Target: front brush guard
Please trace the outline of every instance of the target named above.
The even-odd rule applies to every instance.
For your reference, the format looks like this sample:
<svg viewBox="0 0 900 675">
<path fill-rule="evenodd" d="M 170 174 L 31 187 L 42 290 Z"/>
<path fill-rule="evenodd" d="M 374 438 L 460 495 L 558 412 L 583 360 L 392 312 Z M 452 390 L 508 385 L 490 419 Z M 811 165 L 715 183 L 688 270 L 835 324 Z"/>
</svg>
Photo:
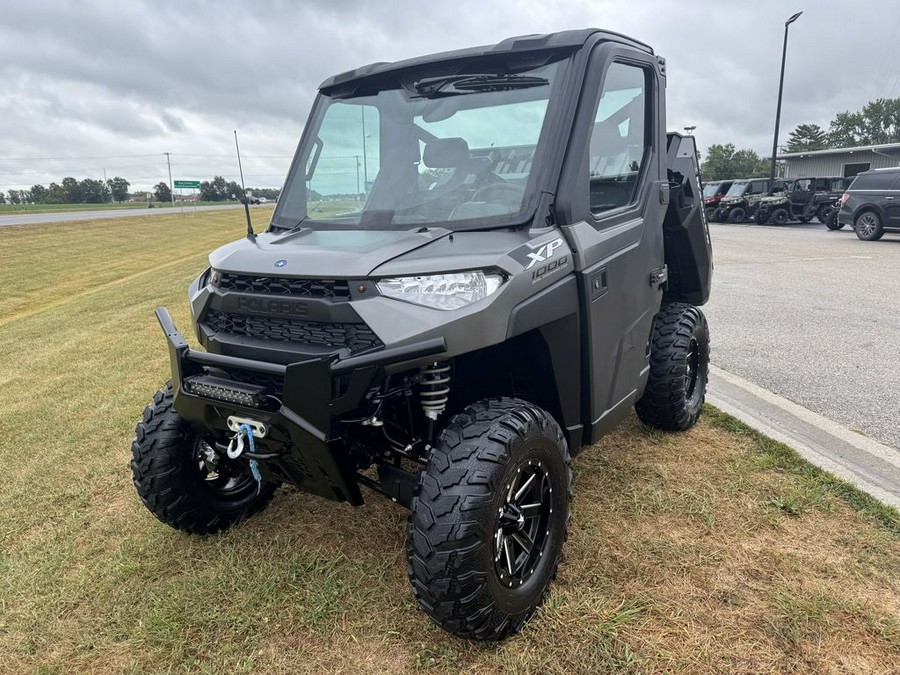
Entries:
<svg viewBox="0 0 900 675">
<path fill-rule="evenodd" d="M 340 437 L 337 417 L 360 406 L 384 365 L 440 354 L 446 350 L 444 340 L 440 338 L 339 360 L 333 354 L 286 365 L 191 350 L 164 307 L 158 307 L 155 313 L 167 340 L 170 357 L 175 411 L 197 427 L 228 434 L 227 418 L 231 415 L 250 417 L 265 423 L 270 430 L 262 450 L 255 455 L 266 478 L 282 481 L 287 480 L 303 490 L 330 499 L 358 505 L 363 503 L 355 466 Z M 185 389 L 184 378 L 207 374 L 209 369 L 249 371 L 284 378 L 284 396 L 277 406 L 270 409 L 257 408 L 197 395 Z M 335 396 L 334 377 L 339 375 L 347 375 Z"/>
</svg>

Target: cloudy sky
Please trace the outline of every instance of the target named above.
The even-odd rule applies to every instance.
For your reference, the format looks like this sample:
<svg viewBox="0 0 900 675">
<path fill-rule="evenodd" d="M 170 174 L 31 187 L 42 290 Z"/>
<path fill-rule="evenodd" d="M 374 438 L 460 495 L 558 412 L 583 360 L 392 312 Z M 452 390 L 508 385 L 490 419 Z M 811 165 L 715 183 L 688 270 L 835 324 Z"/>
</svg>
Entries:
<svg viewBox="0 0 900 675">
<path fill-rule="evenodd" d="M 777 0 L 730 2 L 651 0 L 647 1 L 461 0 L 442 2 L 387 0 L 304 0 L 300 2 L 233 1 L 187 2 L 3 0 L 0 41 L 0 191 L 61 179 L 123 175 L 136 187 L 148 187 L 167 178 L 164 152 L 171 152 L 174 178 L 205 179 L 217 173 L 236 180 L 232 129 L 239 129 L 247 185 L 280 186 L 319 82 L 331 74 L 374 61 L 390 61 L 436 51 L 490 43 L 514 35 L 596 26 L 628 34 L 651 44 L 668 62 L 668 128 L 696 125 L 699 147 L 729 141 L 767 155 L 770 150 L 784 20 L 797 10 L 805 13 L 791 28 L 782 123 L 782 143 L 795 124 L 814 121 L 824 127 L 837 111 L 856 110 L 872 98 L 900 96 L 900 3 L 886 0 Z"/>
</svg>

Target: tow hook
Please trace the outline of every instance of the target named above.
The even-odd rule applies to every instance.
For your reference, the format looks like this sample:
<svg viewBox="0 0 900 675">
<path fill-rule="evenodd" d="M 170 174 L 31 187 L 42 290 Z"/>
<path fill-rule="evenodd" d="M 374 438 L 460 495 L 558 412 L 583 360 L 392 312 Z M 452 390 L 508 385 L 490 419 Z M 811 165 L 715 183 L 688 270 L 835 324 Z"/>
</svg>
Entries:
<svg viewBox="0 0 900 675">
<path fill-rule="evenodd" d="M 235 432 L 227 447 L 226 454 L 231 459 L 237 459 L 244 453 L 246 438 L 246 446 L 250 453 L 255 453 L 255 437 L 264 438 L 268 430 L 263 423 L 249 419 L 230 416 L 227 420 L 228 427 Z M 252 457 L 249 460 L 249 466 L 252 474 L 257 483 L 257 494 L 259 494 L 262 484 L 262 479 L 257 460 Z"/>
</svg>

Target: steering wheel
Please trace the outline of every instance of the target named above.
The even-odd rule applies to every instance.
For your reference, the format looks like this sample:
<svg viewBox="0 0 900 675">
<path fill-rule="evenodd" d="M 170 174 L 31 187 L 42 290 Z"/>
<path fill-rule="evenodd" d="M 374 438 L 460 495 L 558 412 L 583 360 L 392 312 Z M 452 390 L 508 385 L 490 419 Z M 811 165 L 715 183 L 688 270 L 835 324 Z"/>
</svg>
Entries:
<svg viewBox="0 0 900 675">
<path fill-rule="evenodd" d="M 497 202 L 508 204 L 516 201 L 520 201 L 524 194 L 524 187 L 515 183 L 505 182 L 498 182 L 489 184 L 478 189 L 471 198 L 471 201 Z"/>
</svg>

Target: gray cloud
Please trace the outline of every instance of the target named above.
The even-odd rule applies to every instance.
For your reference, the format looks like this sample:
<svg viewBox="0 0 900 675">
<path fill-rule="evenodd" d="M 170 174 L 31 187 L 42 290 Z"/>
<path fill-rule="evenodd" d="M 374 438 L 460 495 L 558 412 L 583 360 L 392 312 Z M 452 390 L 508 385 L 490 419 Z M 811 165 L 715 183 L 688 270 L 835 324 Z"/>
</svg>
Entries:
<svg viewBox="0 0 900 675">
<path fill-rule="evenodd" d="M 280 185 L 319 82 L 329 75 L 373 61 L 394 60 L 434 51 L 495 42 L 507 36 L 595 25 L 631 35 L 649 43 L 668 60 L 668 127 L 696 124 L 699 146 L 730 141 L 766 155 L 770 150 L 784 19 L 799 8 L 807 10 L 791 31 L 782 125 L 784 139 L 796 124 L 813 121 L 824 126 L 839 111 L 856 109 L 877 96 L 900 96 L 900 5 L 869 0 L 852 3 L 821 0 L 811 7 L 768 0 L 753 3 L 644 1 L 633 3 L 457 0 L 453 3 L 330 1 L 177 3 L 157 2 L 33 2 L 5 8 L 0 33 L 0 190 L 54 180 L 69 174 L 81 177 L 120 173 L 142 187 L 166 178 L 164 151 L 172 152 L 173 170 L 181 177 L 205 178 L 217 172 L 236 179 L 232 129 L 239 128 L 249 184 Z M 94 157 L 98 159 L 19 160 L 50 157 Z"/>
</svg>

